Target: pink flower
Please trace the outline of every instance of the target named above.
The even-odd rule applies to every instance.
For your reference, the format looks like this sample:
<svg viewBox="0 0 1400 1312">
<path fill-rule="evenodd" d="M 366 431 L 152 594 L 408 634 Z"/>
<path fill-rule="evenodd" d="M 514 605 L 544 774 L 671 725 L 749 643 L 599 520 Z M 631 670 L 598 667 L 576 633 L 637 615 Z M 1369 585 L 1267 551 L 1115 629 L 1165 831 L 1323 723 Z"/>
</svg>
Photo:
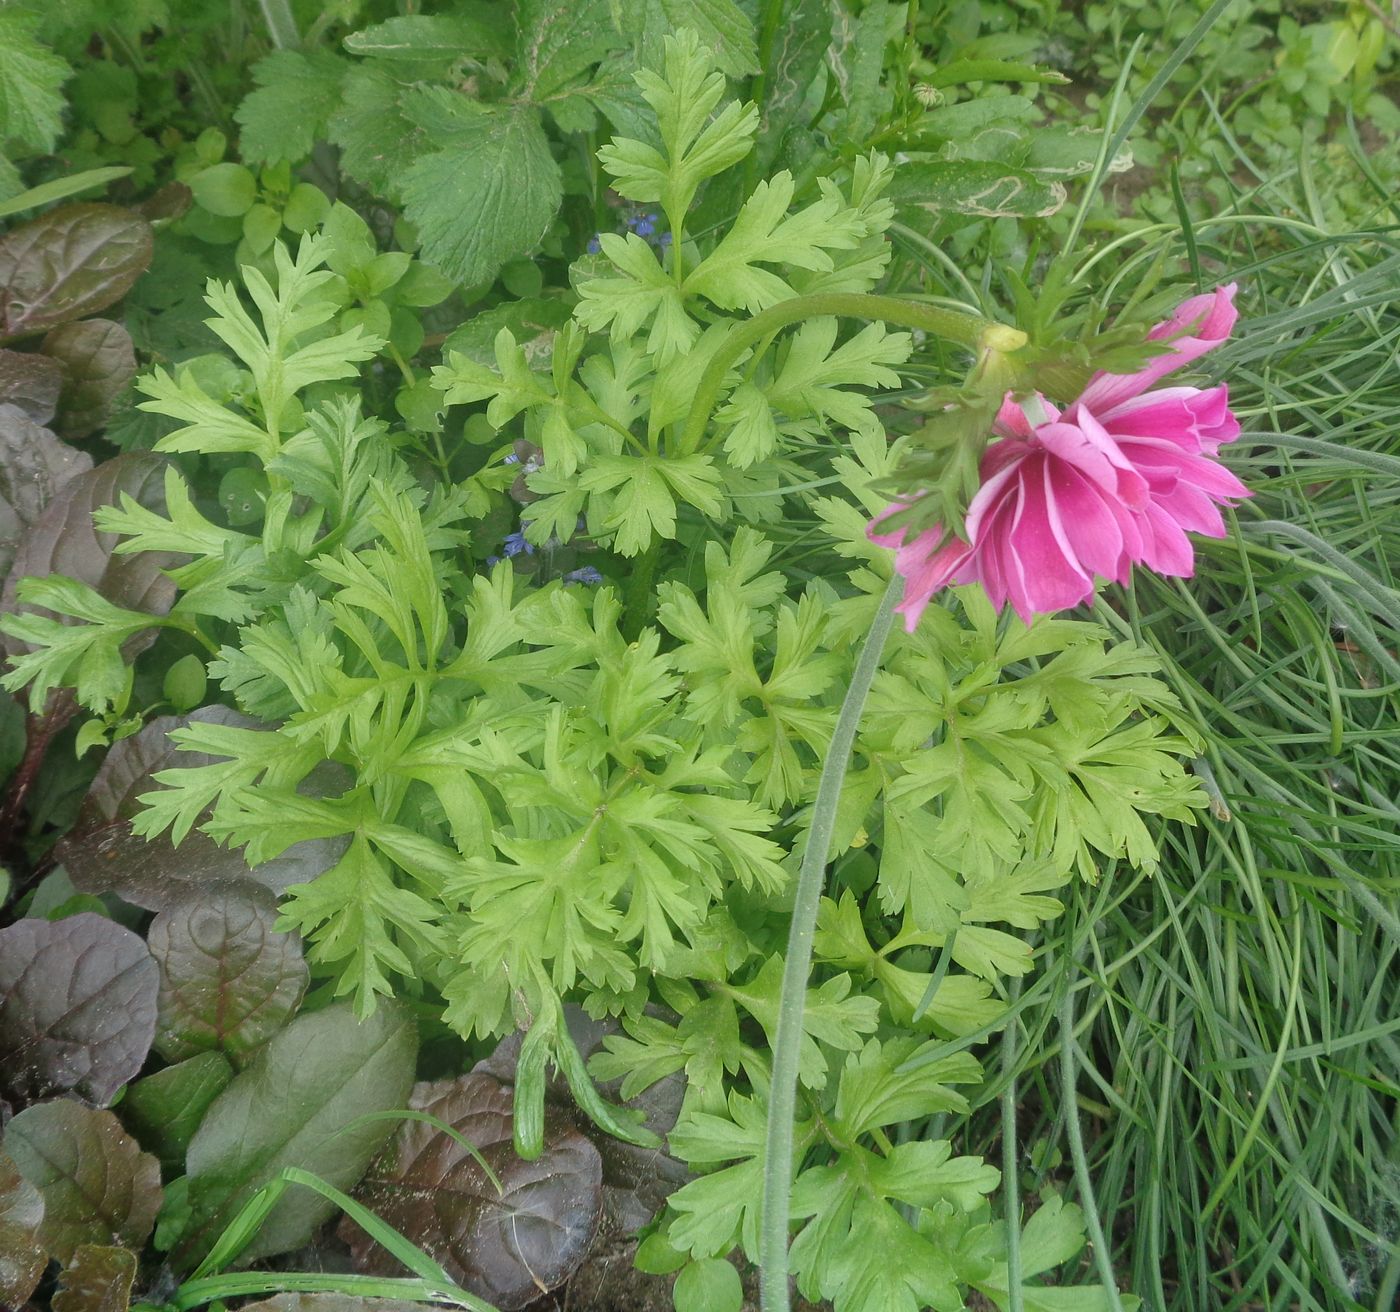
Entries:
<svg viewBox="0 0 1400 1312">
<path fill-rule="evenodd" d="M 1138 562 L 1160 573 L 1188 578 L 1195 569 L 1188 531 L 1221 538 L 1227 532 L 1219 508 L 1251 494 L 1214 456 L 1240 433 L 1224 385 L 1204 390 L 1183 385 L 1147 390 L 1167 374 L 1201 356 L 1228 337 L 1235 322 L 1234 283 L 1182 303 L 1172 318 L 1149 332 L 1149 340 L 1173 339 L 1173 351 L 1153 359 L 1134 375 L 1097 374 L 1064 413 L 1038 397 L 1034 419 L 1008 395 L 995 422 L 1000 439 L 988 445 L 980 466 L 981 485 L 966 514 L 966 542 L 954 540 L 940 549 L 942 530 L 936 526 L 906 542 L 906 530 L 878 533 L 879 524 L 903 505 L 892 506 L 869 525 L 870 540 L 896 549 L 895 569 L 906 579 L 906 595 L 899 608 L 911 633 L 933 594 L 945 586 L 980 581 L 997 608 L 1009 602 L 1023 620 L 1077 605 L 1091 597 L 1098 577 L 1124 583 Z"/>
</svg>

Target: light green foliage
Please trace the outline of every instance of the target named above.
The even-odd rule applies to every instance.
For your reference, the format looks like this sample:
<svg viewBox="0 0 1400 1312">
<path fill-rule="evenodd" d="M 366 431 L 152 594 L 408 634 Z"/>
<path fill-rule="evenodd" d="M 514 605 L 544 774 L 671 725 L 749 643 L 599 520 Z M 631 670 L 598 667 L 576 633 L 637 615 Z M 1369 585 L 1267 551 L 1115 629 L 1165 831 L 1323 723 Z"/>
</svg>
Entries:
<svg viewBox="0 0 1400 1312">
<path fill-rule="evenodd" d="M 699 450 L 682 449 L 678 434 L 706 366 L 744 322 L 717 311 L 753 311 L 808 291 L 865 291 L 875 284 L 889 256 L 883 233 L 893 211 L 880 197 L 891 177 L 890 164 L 878 155 L 856 161 L 847 187 L 822 178 L 816 201 L 793 209 L 794 181 L 786 172 L 758 185 L 726 232 L 699 244 L 686 233 L 686 217 L 702 183 L 737 165 L 752 151 L 757 111 L 733 101 L 723 105 L 724 79 L 692 34 L 665 39 L 663 68 L 640 72 L 636 79 L 655 116 L 657 145 L 638 137 L 617 137 L 599 156 L 622 195 L 663 206 L 673 238 L 662 259 L 638 236 L 603 235 L 602 257 L 580 270 L 577 328 L 607 335 L 606 344 L 573 328 L 555 343 L 550 375 L 535 374 L 508 328 L 495 339 L 496 369 L 453 351 L 433 377 L 449 405 L 490 401 L 485 417 L 501 430 L 523 414 L 523 436 L 543 449 L 543 468 L 530 475 L 527 486 L 542 498 L 531 506 L 527 536 L 535 544 L 571 538 L 582 515 L 590 535 L 633 557 L 678 534 L 678 522 L 692 510 L 713 521 L 730 514 L 729 491 L 741 488 L 741 472 L 763 466 L 776 471 L 785 455 L 834 429 L 877 429 L 864 388 L 897 386 L 911 337 L 871 324 L 843 342 L 832 318 L 804 324 L 752 357 L 726 381 L 719 415 L 724 433 Z"/>
<path fill-rule="evenodd" d="M 381 425 L 324 385 L 351 378 L 379 347 L 371 306 L 432 292 L 407 254 L 378 251 L 361 219 L 337 205 L 294 256 L 273 242 L 274 279 L 249 267 L 244 286 L 210 285 L 211 328 L 243 365 L 245 383 L 220 389 L 210 368 L 158 371 L 143 384 L 146 409 L 179 421 L 159 450 L 236 456 L 247 465 L 250 506 L 221 523 L 172 467 L 161 513 L 127 499 L 98 516 L 126 552 L 173 551 L 179 597 L 167 620 L 203 643 L 210 686 L 265 729 L 195 721 L 172 736 L 203 763 L 162 770 L 134 825 L 179 841 L 196 827 L 260 865 L 306 839 L 341 839 L 336 864 L 283 896 L 281 927 L 301 933 L 314 968 L 363 1015 L 402 993 L 472 1040 L 528 1030 L 532 1072 L 554 1060 L 590 1116 L 611 1132 L 641 1137 L 587 1082 L 620 1077 L 625 1100 L 680 1072 L 686 1094 L 667 1147 L 698 1174 L 673 1195 L 661 1231 L 688 1299 L 732 1300 L 733 1283 L 716 1262 L 736 1245 L 756 1257 L 771 1054 L 781 1003 L 788 900 L 840 701 L 889 567 L 864 530 L 895 462 L 867 389 L 897 387 L 910 335 L 818 316 L 762 342 L 723 379 L 715 421 L 690 447 L 682 429 L 707 366 L 758 309 L 813 290 L 868 291 L 885 270 L 890 165 L 875 153 L 804 189 L 785 171 L 757 183 L 727 228 L 697 235 L 686 228 L 702 188 L 748 158 L 755 112 L 725 99 L 713 52 L 687 34 L 660 43 L 660 67 L 637 79 L 656 120 L 604 153 L 620 190 L 666 211 L 673 239 L 662 258 L 637 237 L 610 239 L 576 270 L 579 306 L 550 339 L 546 363 L 505 325 L 435 371 L 444 405 L 481 407 L 491 428 L 539 448 L 544 464 L 520 475 L 494 463 L 463 484 L 424 492 Z M 1085 621 L 1020 625 L 968 589 L 891 641 L 862 726 L 838 820 L 800 1046 L 792 1261 L 802 1292 L 854 1312 L 956 1307 L 969 1286 L 999 1300 L 1007 1245 L 986 1204 L 999 1172 L 954 1148 L 984 1075 L 968 1044 L 1005 1022 L 1007 985 L 1035 966 L 1026 936 L 1059 916 L 1064 886 L 1122 862 L 1150 869 L 1158 819 L 1189 819 L 1200 800 L 1179 763 L 1193 748 L 1150 658 Z M 697 549 L 630 587 L 657 602 L 652 625 L 614 592 L 531 582 L 505 561 L 479 571 L 465 546 L 517 476 L 531 493 L 525 539 L 542 549 L 582 534 L 617 557 L 657 558 L 662 543 L 686 537 Z M 35 649 L 9 679 L 75 684 L 84 705 L 113 702 L 113 662 L 131 617 L 62 579 L 25 585 L 69 622 L 21 620 Z M 837 497 L 774 491 L 767 500 L 805 515 L 814 568 L 794 585 L 790 537 L 731 524 L 749 491 L 809 471 L 801 456 L 846 485 Z M 542 7 L 521 6 L 532 45 L 520 93 L 566 92 L 601 55 L 578 25 L 528 27 Z M 395 102 L 432 121 L 541 132 L 534 108 L 463 106 L 427 88 Z M 1077 1215 L 1048 1202 L 1026 1232 L 1023 1278 L 1070 1258 L 1083 1243 Z M 364 58 L 413 67 L 445 58 L 440 27 L 408 23 L 364 36 Z M 560 1018 L 564 1000 L 619 1022 L 586 1072 Z"/>
</svg>

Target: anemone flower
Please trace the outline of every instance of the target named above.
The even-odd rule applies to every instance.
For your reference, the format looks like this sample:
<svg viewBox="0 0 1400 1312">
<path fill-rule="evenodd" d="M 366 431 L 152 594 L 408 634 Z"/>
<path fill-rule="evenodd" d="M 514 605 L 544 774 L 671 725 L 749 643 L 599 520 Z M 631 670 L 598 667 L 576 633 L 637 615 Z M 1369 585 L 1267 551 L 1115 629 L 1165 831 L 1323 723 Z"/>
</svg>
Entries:
<svg viewBox="0 0 1400 1312">
<path fill-rule="evenodd" d="M 896 549 L 896 570 L 906 579 L 906 595 L 899 608 L 910 632 L 934 593 L 947 585 L 980 582 L 998 609 L 1009 601 L 1022 620 L 1071 607 L 1092 597 L 1097 579 L 1126 582 L 1135 563 L 1160 573 L 1188 578 L 1194 572 L 1194 552 L 1187 532 L 1222 538 L 1227 530 L 1219 509 L 1251 494 L 1215 457 L 1221 445 L 1238 437 L 1239 426 L 1229 410 L 1227 387 L 1152 386 L 1228 338 L 1236 319 L 1233 284 L 1183 302 L 1170 320 L 1149 332 L 1149 340 L 1169 339 L 1172 349 L 1131 375 L 1096 374 L 1070 407 L 1062 412 L 1041 396 L 1020 403 L 1008 396 L 995 421 L 998 438 L 987 446 L 980 467 L 981 484 L 966 515 L 966 539 L 938 547 L 944 536 L 938 525 L 905 542 L 906 530 L 881 534 L 878 526 L 903 503 L 878 515 L 867 530 L 872 541 Z"/>
</svg>

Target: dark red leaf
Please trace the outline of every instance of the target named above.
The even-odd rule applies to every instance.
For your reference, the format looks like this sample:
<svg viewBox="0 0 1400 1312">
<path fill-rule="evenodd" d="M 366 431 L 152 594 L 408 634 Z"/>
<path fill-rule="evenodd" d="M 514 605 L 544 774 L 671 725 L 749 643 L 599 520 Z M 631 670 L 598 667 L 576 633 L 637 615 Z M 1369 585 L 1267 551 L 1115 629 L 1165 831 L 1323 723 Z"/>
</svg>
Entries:
<svg viewBox="0 0 1400 1312">
<path fill-rule="evenodd" d="M 37 1237 L 60 1262 L 69 1263 L 81 1244 L 114 1245 L 140 1250 L 149 1235 L 162 1199 L 159 1163 L 125 1134 L 112 1112 L 92 1110 L 66 1098 L 32 1106 L 13 1118 L 5 1132 L 5 1147 L 26 1179 L 42 1193 L 45 1208 Z"/>
<path fill-rule="evenodd" d="M 137 1269 L 137 1256 L 128 1249 L 115 1246 L 84 1244 L 77 1247 L 70 1263 L 61 1275 L 59 1287 L 52 1301 L 53 1312 L 127 1312 L 131 1304 L 130 1296 Z"/>
<path fill-rule="evenodd" d="M 0 1082 L 19 1102 L 70 1091 L 98 1106 L 108 1105 L 122 1085 L 136 1076 L 150 1049 L 155 1030 L 158 971 L 141 937 L 102 916 L 86 912 L 55 921 L 26 919 L 0 930 Z"/>
<path fill-rule="evenodd" d="M 0 403 L 14 406 L 22 411 L 36 424 L 47 424 L 56 412 L 63 381 L 63 373 L 58 363 L 41 354 L 0 349 Z"/>
<path fill-rule="evenodd" d="M 92 470 L 92 457 L 64 443 L 15 405 L 0 403 L 0 577 L 7 574 L 22 539 L 66 481 Z"/>
<path fill-rule="evenodd" d="M 204 766 L 219 758 L 178 750 L 166 736 L 173 729 L 195 721 L 259 728 L 265 725 L 226 708 L 212 705 L 184 717 L 160 717 L 112 747 L 95 777 L 72 830 L 59 844 L 56 853 L 78 888 L 89 893 L 113 893 L 144 909 L 162 911 L 175 905 L 192 890 L 251 880 L 278 893 L 293 883 L 308 882 L 333 866 L 344 852 L 348 839 L 312 840 L 296 844 L 280 856 L 251 870 L 238 849 L 223 848 L 194 828 L 176 849 L 164 835 L 149 841 L 131 833 L 130 820 L 141 808 L 136 798 L 159 787 L 151 777 L 164 769 Z M 329 792 L 343 785 L 329 764 L 308 776 L 304 790 L 323 786 Z"/>
<path fill-rule="evenodd" d="M 462 1285 L 509 1312 L 563 1283 L 582 1261 L 597 1231 L 601 1212 L 602 1161 L 593 1145 L 552 1108 L 546 1115 L 545 1148 L 538 1160 L 526 1161 L 516 1156 L 512 1142 L 512 1098 L 510 1090 L 488 1074 L 473 1073 L 454 1080 L 416 1085 L 410 1106 L 439 1118 L 472 1143 L 497 1174 L 503 1187 L 500 1195 L 479 1163 L 455 1139 L 422 1122 L 406 1122 L 389 1148 L 371 1168 L 355 1194 L 360 1201 L 435 1258 Z M 392 1256 L 347 1219 L 341 1228 L 362 1270 L 385 1275 L 398 1269 Z"/>
<path fill-rule="evenodd" d="M 135 352 L 130 335 L 122 325 L 103 319 L 90 319 L 61 325 L 46 335 L 41 346 L 42 358 L 51 358 L 61 372 L 62 392 L 54 425 L 67 438 L 84 437 L 100 427 L 109 416 L 113 403 L 134 376 L 136 368 Z"/>
<path fill-rule="evenodd" d="M 192 892 L 170 909 L 156 916 L 148 932 L 148 945 L 161 971 L 155 1046 L 164 1058 L 173 1061 L 218 1048 L 237 1060 L 264 1042 L 285 1025 L 300 1003 L 308 981 L 308 971 L 297 935 L 275 931 L 276 899 L 265 888 L 248 882 Z"/>
<path fill-rule="evenodd" d="M 69 320 L 92 314 L 118 301 L 150 264 L 153 247 L 151 225 L 136 212 L 102 203 L 77 203 L 57 208 L 11 230 L 0 239 L 0 338 L 8 339 L 43 332 Z"/>
</svg>

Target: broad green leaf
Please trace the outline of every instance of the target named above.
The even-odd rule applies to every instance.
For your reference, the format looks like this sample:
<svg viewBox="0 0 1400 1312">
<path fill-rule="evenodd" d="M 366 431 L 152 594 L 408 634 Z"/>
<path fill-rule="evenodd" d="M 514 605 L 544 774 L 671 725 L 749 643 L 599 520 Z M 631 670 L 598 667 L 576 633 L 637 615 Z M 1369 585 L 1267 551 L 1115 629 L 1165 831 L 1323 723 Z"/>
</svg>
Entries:
<svg viewBox="0 0 1400 1312">
<path fill-rule="evenodd" d="M 740 1312 L 744 1301 L 742 1284 L 737 1268 L 729 1262 L 718 1258 L 704 1258 L 687 1264 L 681 1269 L 674 1286 L 673 1299 L 676 1312 Z"/>
<path fill-rule="evenodd" d="M 121 1105 L 123 1121 L 147 1149 L 155 1153 L 167 1170 L 177 1174 L 183 1170 L 186 1151 L 208 1108 L 233 1078 L 234 1071 L 227 1059 L 219 1052 L 204 1052 L 129 1084 Z"/>
<path fill-rule="evenodd" d="M 788 129 L 795 121 L 814 80 L 820 71 L 831 41 L 833 21 L 831 6 L 824 0 L 790 0 L 785 5 L 763 68 L 763 94 L 758 106 L 760 113 L 757 154 L 758 167 L 765 173 L 779 153 Z"/>
<path fill-rule="evenodd" d="M 462 284 L 490 281 L 506 261 L 530 253 L 544 237 L 563 197 L 561 176 L 535 110 L 522 106 L 487 106 L 444 91 L 426 105 L 420 95 L 418 120 L 431 131 L 438 148 L 410 165 L 402 177 L 405 215 L 417 228 L 424 257 Z"/>
<path fill-rule="evenodd" d="M 82 1244 L 117 1245 L 140 1251 L 149 1235 L 162 1200 L 158 1160 L 140 1150 L 110 1111 L 95 1111 L 65 1098 L 33 1105 L 16 1115 L 5 1128 L 4 1147 L 23 1175 L 44 1197 L 44 1214 L 36 1235 L 49 1251 L 66 1264 Z"/>
<path fill-rule="evenodd" d="M 59 920 L 24 918 L 0 931 L 0 1086 L 21 1102 L 70 1091 L 97 1105 L 109 1105 L 123 1084 L 138 1074 L 152 1044 L 156 1017 L 157 969 L 143 941 L 133 932 L 100 915 L 86 912 Z"/>
<path fill-rule="evenodd" d="M 388 1003 L 363 1022 L 343 1003 L 297 1019 L 268 1043 L 212 1104 L 188 1148 L 189 1219 L 174 1255 L 183 1267 L 196 1263 L 250 1196 L 288 1166 L 303 1168 L 342 1190 L 352 1188 L 392 1131 L 392 1124 L 377 1120 L 351 1125 L 358 1118 L 402 1106 L 411 1088 L 418 1035 L 411 1019 Z M 251 1260 L 299 1247 L 335 1208 L 331 1201 L 303 1189 L 286 1193 L 265 1220 L 243 1258 Z"/>
<path fill-rule="evenodd" d="M 522 0 L 517 11 L 517 32 L 512 94 L 539 105 L 557 98 L 577 85 L 589 69 L 625 42 L 625 36 L 614 27 L 611 0 Z"/>
<path fill-rule="evenodd" d="M 434 144 L 427 131 L 404 112 L 403 100 L 407 87 L 384 69 L 373 64 L 352 69 L 345 79 L 340 108 L 330 117 L 329 132 L 331 141 L 341 149 L 341 164 L 346 173 L 376 193 L 400 199 L 403 171 L 428 148 Z"/>
<path fill-rule="evenodd" d="M 702 48 L 710 51 L 717 68 L 732 78 L 759 72 L 753 22 L 735 0 L 650 0 L 645 4 L 617 4 L 613 10 L 621 17 L 626 32 L 639 40 L 645 57 L 654 58 L 666 36 L 690 31 L 696 35 Z"/>
<path fill-rule="evenodd" d="M 1043 217 L 1054 213 L 1066 202 L 1065 186 L 1024 169 L 989 161 L 955 160 L 906 163 L 897 172 L 889 194 L 899 207 L 922 211 L 936 219 L 948 213 L 992 217 Z"/>
<path fill-rule="evenodd" d="M 344 45 L 351 53 L 395 63 L 406 63 L 422 69 L 431 68 L 435 76 L 443 76 L 455 65 L 467 60 L 482 62 L 488 58 L 508 58 L 510 54 L 509 22 L 489 5 L 476 0 L 472 3 L 456 6 L 457 11 L 449 15 L 411 14 L 390 19 L 345 36 Z"/>
</svg>

